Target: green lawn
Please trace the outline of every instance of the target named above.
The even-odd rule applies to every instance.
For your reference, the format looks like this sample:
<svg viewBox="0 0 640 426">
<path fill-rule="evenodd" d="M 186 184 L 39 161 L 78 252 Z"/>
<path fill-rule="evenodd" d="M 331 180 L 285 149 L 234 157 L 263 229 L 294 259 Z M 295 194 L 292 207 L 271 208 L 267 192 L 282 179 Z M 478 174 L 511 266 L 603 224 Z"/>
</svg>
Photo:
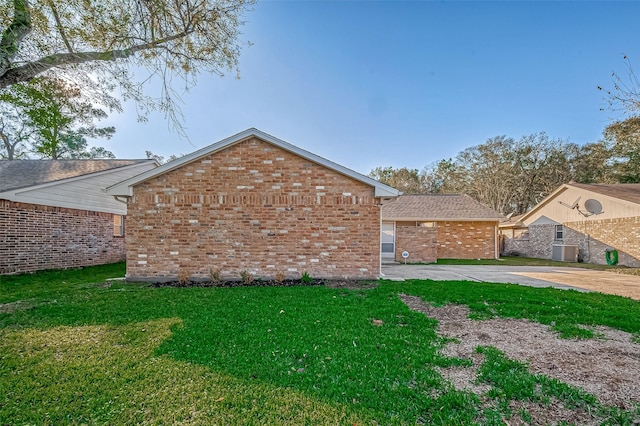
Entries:
<svg viewBox="0 0 640 426">
<path fill-rule="evenodd" d="M 624 267 L 618 266 L 613 266 L 587 263 L 569 262 L 562 262 L 545 259 L 534 258 L 515 256 L 504 256 L 499 259 L 450 259 L 446 258 L 438 259 L 436 264 L 449 265 L 493 265 L 516 266 L 545 266 L 568 267 L 574 267 L 591 269 L 604 270 L 625 269 Z"/>
<path fill-rule="evenodd" d="M 104 284 L 106 278 L 124 275 L 123 263 L 76 270 L 0 278 L 0 424 L 258 424 L 501 424 L 515 414 L 508 403 L 514 400 L 549 401 L 550 396 L 566 406 L 592 411 L 597 418 L 612 424 L 631 424 L 640 417 L 640 410 L 625 411 L 600 404 L 593 396 L 548 378 L 529 373 L 525 365 L 508 359 L 493 347 L 480 347 L 486 360 L 479 371 L 479 381 L 492 384 L 494 391 L 484 397 L 454 389 L 438 372 L 436 368 L 469 363 L 465 360 L 444 357 L 438 350 L 447 342 L 435 334 L 436 321 L 410 310 L 398 299 L 398 293 L 413 294 L 437 306 L 453 302 L 470 306 L 474 318 L 497 316 L 529 319 L 552 326 L 565 337 L 593 337 L 579 325 L 604 325 L 640 335 L 640 302 L 608 295 L 506 285 L 434 281 L 382 282 L 357 290 L 316 287 L 157 288 L 123 283 Z M 374 319 L 383 321 L 381 327 L 372 323 Z"/>
</svg>

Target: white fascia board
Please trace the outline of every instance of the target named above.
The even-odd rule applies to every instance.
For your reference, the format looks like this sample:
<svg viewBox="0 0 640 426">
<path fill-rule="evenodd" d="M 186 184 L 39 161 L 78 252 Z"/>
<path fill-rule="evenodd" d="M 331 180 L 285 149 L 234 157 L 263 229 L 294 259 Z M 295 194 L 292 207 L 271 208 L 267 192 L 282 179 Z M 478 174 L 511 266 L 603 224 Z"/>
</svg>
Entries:
<svg viewBox="0 0 640 426">
<path fill-rule="evenodd" d="M 414 221 L 421 222 L 442 222 L 446 221 L 451 222 L 495 222 L 499 223 L 500 219 L 495 217 L 491 218 L 454 218 L 432 217 L 408 217 L 386 218 L 383 217 L 383 221 L 396 222 L 410 222 Z"/>
<path fill-rule="evenodd" d="M 274 145 L 284 150 L 295 154 L 353 179 L 374 187 L 376 197 L 394 197 L 402 194 L 399 190 L 379 182 L 371 178 L 328 160 L 254 128 L 250 128 L 185 156 L 107 188 L 107 193 L 111 195 L 128 196 L 133 196 L 133 186 L 147 180 L 178 168 L 188 163 L 221 150 L 250 137 L 256 137 Z"/>
<path fill-rule="evenodd" d="M 6 199 L 10 200 L 13 198 L 6 198 L 9 197 L 14 197 L 22 193 L 41 189 L 66 183 L 83 180 L 92 177 L 104 175 L 119 171 L 130 169 L 146 165 L 150 162 L 157 164 L 154 160 L 149 160 L 149 162 L 142 162 L 97 172 L 89 173 L 69 178 L 54 181 L 32 186 L 23 187 L 8 191 L 0 192 L 0 199 Z"/>
</svg>

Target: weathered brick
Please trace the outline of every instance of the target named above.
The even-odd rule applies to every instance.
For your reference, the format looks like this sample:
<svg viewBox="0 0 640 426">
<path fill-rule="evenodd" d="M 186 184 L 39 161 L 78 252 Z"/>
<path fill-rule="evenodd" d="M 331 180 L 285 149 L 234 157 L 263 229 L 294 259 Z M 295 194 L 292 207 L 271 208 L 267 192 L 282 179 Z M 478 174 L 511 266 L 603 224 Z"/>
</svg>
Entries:
<svg viewBox="0 0 640 426">
<path fill-rule="evenodd" d="M 106 213 L 0 200 L 0 274 L 7 274 L 52 269 L 62 269 L 118 262 L 125 260 L 125 238 L 113 236 L 113 214 Z"/>
<path fill-rule="evenodd" d="M 585 262 L 599 264 L 606 264 L 606 249 L 617 249 L 619 256 L 619 264 L 634 267 L 640 267 L 640 217 L 605 219 L 600 220 L 592 219 L 582 221 L 563 223 L 563 238 L 560 242 L 555 240 L 555 224 L 541 224 L 529 226 L 529 233 L 517 238 L 503 237 L 503 254 L 516 254 L 537 258 L 552 259 L 552 244 L 578 245 L 579 249 L 579 258 Z"/>
<path fill-rule="evenodd" d="M 207 278 L 210 269 L 219 269 L 223 277 L 238 279 L 241 271 L 247 270 L 257 276 L 269 278 L 280 272 L 296 278 L 304 271 L 315 277 L 377 278 L 379 272 L 380 222 L 379 200 L 374 196 L 374 188 L 255 138 L 251 138 L 135 186 L 128 208 L 129 216 L 127 235 L 127 275 L 133 279 L 175 278 L 179 271 L 185 270 L 193 277 Z M 146 255 L 146 264 L 137 263 L 141 254 Z"/>
</svg>

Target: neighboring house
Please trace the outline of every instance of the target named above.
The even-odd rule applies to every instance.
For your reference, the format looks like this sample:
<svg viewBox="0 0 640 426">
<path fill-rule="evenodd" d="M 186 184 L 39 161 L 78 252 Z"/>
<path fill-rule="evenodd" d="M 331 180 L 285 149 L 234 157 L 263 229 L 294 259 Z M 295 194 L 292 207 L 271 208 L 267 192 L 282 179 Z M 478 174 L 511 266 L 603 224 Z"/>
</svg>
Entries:
<svg viewBox="0 0 640 426">
<path fill-rule="evenodd" d="M 499 254 L 497 231 L 499 222 L 503 217 L 467 195 L 449 194 L 435 194 L 431 195 L 402 195 L 393 202 L 384 205 L 382 211 L 382 252 L 383 260 L 403 261 L 402 252 L 408 252 L 407 262 L 434 262 L 439 258 L 458 258 L 462 259 L 497 258 Z"/>
<path fill-rule="evenodd" d="M 640 267 L 640 184 L 580 184 L 572 183 L 561 186 L 524 215 L 512 218 L 500 224 L 500 231 L 502 239 L 502 253 L 514 254 L 531 257 L 602 264 L 606 264 L 606 251 L 615 249 L 618 253 L 619 264 Z"/>
<path fill-rule="evenodd" d="M 152 160 L 109 160 L 22 160 L 0 161 L 0 274 L 7 274 L 102 264 L 124 260 L 124 217 L 126 213 L 126 204 L 105 193 L 106 187 L 155 167 L 156 163 Z"/>
<path fill-rule="evenodd" d="M 107 189 L 110 195 L 128 197 L 127 264 L 127 279 L 134 281 L 155 281 L 174 280 L 177 276 L 205 279 L 213 271 L 228 279 L 238 279 L 245 270 L 258 278 L 272 278 L 279 274 L 297 278 L 306 271 L 311 277 L 332 278 L 377 278 L 380 273 L 380 205 L 399 195 L 399 191 L 258 130 L 249 129 Z"/>
</svg>

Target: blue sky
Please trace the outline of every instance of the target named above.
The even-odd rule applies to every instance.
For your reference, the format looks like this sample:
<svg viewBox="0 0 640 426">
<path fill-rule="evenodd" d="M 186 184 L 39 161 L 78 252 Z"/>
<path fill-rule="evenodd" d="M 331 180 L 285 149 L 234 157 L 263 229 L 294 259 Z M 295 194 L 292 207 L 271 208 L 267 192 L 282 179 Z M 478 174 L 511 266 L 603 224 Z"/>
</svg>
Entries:
<svg viewBox="0 0 640 426">
<path fill-rule="evenodd" d="M 597 86 L 612 87 L 611 71 L 625 74 L 624 54 L 629 55 L 634 63 L 640 63 L 640 2 L 396 2 L 278 1 L 262 0 L 246 16 L 243 39 L 254 43 L 240 55 L 240 80 L 230 73 L 226 76 L 199 75 L 198 85 L 182 96 L 182 109 L 189 141 L 179 139 L 161 115 L 152 115 L 148 123 L 137 123 L 134 106 L 128 105 L 124 113 L 112 116 L 107 124 L 116 125 L 116 135 L 109 141 L 95 141 L 113 151 L 118 158 L 143 158 L 146 149 L 164 156 L 191 152 L 252 126 L 364 174 L 377 166 L 421 168 L 440 159 L 453 157 L 460 151 L 502 134 L 516 138 L 538 132 L 580 144 L 597 141 L 609 120 L 621 116 L 599 110 L 606 105 Z"/>
</svg>

